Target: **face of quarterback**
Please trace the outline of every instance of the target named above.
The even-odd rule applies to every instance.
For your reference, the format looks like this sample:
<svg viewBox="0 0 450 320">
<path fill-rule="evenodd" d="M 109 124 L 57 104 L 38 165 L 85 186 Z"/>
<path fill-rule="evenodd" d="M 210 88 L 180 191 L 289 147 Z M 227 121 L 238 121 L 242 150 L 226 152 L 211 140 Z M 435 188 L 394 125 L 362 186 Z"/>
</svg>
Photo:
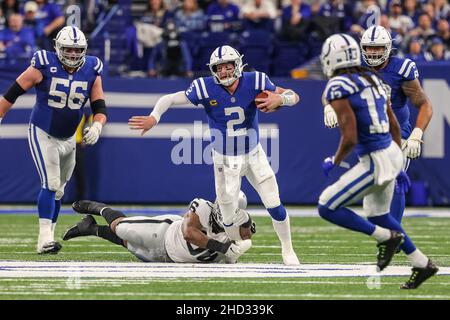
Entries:
<svg viewBox="0 0 450 320">
<path fill-rule="evenodd" d="M 233 62 L 226 62 L 228 63 L 224 63 L 217 65 L 217 74 L 220 80 L 224 80 L 228 78 L 232 78 L 234 74 L 235 68 L 235 66 Z"/>
</svg>

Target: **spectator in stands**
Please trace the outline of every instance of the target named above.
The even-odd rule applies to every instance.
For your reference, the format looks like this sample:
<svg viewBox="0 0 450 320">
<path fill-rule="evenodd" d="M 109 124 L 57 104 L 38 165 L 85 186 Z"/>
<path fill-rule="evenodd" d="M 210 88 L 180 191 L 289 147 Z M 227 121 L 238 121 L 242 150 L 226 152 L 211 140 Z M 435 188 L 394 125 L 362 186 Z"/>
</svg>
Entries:
<svg viewBox="0 0 450 320">
<path fill-rule="evenodd" d="M 424 3 L 421 7 L 421 14 L 428 14 L 428 15 L 431 19 L 431 26 L 434 30 L 435 29 L 437 21 L 436 20 L 436 12 L 435 12 L 433 4 L 429 3 Z M 419 17 L 419 24 L 420 22 L 420 15 Z"/>
<path fill-rule="evenodd" d="M 6 19 L 3 14 L 3 12 L 0 6 L 0 31 L 4 29 L 5 27 L 6 29 Z"/>
<path fill-rule="evenodd" d="M 165 24 L 170 17 L 170 12 L 166 8 L 164 2 L 161 0 L 148 0 L 147 7 L 143 17 L 141 18 L 141 22 L 151 24 L 160 28 L 164 28 Z"/>
<path fill-rule="evenodd" d="M 33 32 L 29 28 L 23 27 L 23 17 L 19 14 L 10 14 L 8 21 L 8 28 L 1 31 L 0 36 L 0 50 L 3 54 L 4 57 L 10 61 L 17 59 L 31 59 L 35 43 Z"/>
<path fill-rule="evenodd" d="M 9 16 L 13 14 L 18 14 L 20 13 L 19 8 L 19 1 L 15 0 L 3 0 L 1 4 L 1 8 L 4 16 L 7 21 L 9 17 Z"/>
<path fill-rule="evenodd" d="M 243 5 L 241 10 L 244 24 L 244 30 L 253 29 L 260 29 L 269 31 L 273 31 L 274 24 L 274 20 L 277 16 L 277 12 L 275 6 L 271 0 L 249 0 Z"/>
<path fill-rule="evenodd" d="M 415 27 L 416 25 L 417 27 L 420 14 L 419 6 L 418 5 L 417 0 L 405 0 L 404 3 L 404 14 L 409 17 L 410 17 L 414 24 Z"/>
<path fill-rule="evenodd" d="M 292 41 L 297 41 L 305 39 L 307 35 L 306 31 L 308 27 L 308 20 L 311 15 L 311 9 L 309 5 L 302 2 L 302 0 L 291 0 L 291 4 L 283 9 L 282 16 L 282 34 L 285 39 Z"/>
<path fill-rule="evenodd" d="M 174 21 L 178 30 L 181 32 L 190 32 L 203 31 L 206 26 L 206 17 L 202 9 L 199 9 L 197 0 L 184 0 L 182 7 L 175 12 L 174 17 Z"/>
<path fill-rule="evenodd" d="M 58 5 L 50 3 L 46 0 L 35 0 L 38 5 L 38 10 L 36 14 L 36 19 L 41 22 L 44 28 L 43 31 L 44 35 L 42 41 L 43 49 L 52 51 L 54 46 L 54 39 L 59 31 L 64 25 L 65 21 L 64 17 Z"/>
<path fill-rule="evenodd" d="M 172 21 L 169 21 L 163 35 L 163 39 L 151 52 L 148 63 L 148 74 L 150 77 L 161 76 L 167 77 L 172 76 L 183 76 L 191 77 L 193 76 L 192 67 L 192 59 L 186 42 L 181 39 L 175 25 Z"/>
<path fill-rule="evenodd" d="M 442 41 L 439 37 L 435 37 L 432 41 L 430 49 L 430 52 L 434 61 L 446 61 L 450 60 L 450 53 L 445 47 Z"/>
<path fill-rule="evenodd" d="M 380 26 L 384 27 L 391 35 L 391 37 L 393 40 L 393 47 L 397 49 L 398 49 L 402 42 L 403 38 L 401 34 L 400 34 L 396 31 L 391 29 L 389 22 L 389 18 L 388 15 L 384 14 L 383 13 L 380 17 Z"/>
<path fill-rule="evenodd" d="M 345 32 L 349 30 L 353 22 L 351 9 L 349 5 L 345 4 L 345 0 L 329 0 L 321 6 L 320 15 L 329 18 L 333 17 L 339 19 L 339 32 Z"/>
<path fill-rule="evenodd" d="M 416 62 L 423 62 L 432 60 L 432 56 L 428 52 L 424 52 L 422 48 L 422 44 L 419 38 L 412 38 L 410 42 L 408 48 L 409 46 L 408 52 L 405 56 L 405 58 L 408 58 Z"/>
<path fill-rule="evenodd" d="M 232 3 L 227 0 L 218 0 L 210 5 L 207 10 L 208 24 L 210 31 L 214 32 L 231 31 L 235 31 L 240 29 L 240 20 L 239 16 L 240 10 L 238 6 Z"/>
<path fill-rule="evenodd" d="M 437 30 L 437 36 L 439 36 L 442 40 L 445 45 L 446 43 L 447 48 L 450 48 L 450 32 L 449 21 L 445 19 L 441 19 L 438 21 Z"/>
<path fill-rule="evenodd" d="M 390 9 L 389 24 L 390 28 L 403 36 L 409 31 L 414 28 L 414 24 L 412 20 L 409 16 L 403 14 L 402 10 L 403 11 L 400 0 L 393 0 L 390 4 Z"/>
<path fill-rule="evenodd" d="M 435 31 L 432 27 L 432 20 L 430 16 L 425 13 L 420 15 L 419 19 L 419 23 L 418 27 L 410 31 L 408 35 L 412 37 L 419 37 L 424 41 L 426 42 L 428 38 L 430 38 L 434 36 L 435 35 Z"/>
<path fill-rule="evenodd" d="M 362 36 L 363 32 L 367 29 L 373 24 L 377 23 L 375 15 L 375 11 L 373 10 L 374 6 L 378 6 L 378 2 L 375 0 L 365 0 L 361 2 L 357 2 L 354 8 L 353 13 L 354 11 L 353 17 L 354 16 L 353 20 L 358 22 L 351 26 L 350 30 L 350 34 L 354 36 L 358 37 Z"/>
<path fill-rule="evenodd" d="M 432 0 L 431 2 L 433 5 L 435 13 L 435 18 L 436 20 L 443 19 L 449 19 L 450 17 L 450 5 L 449 5 L 447 0 Z"/>
<path fill-rule="evenodd" d="M 34 1 L 29 1 L 25 3 L 24 10 L 24 21 L 23 19 L 24 26 L 29 28 L 34 31 L 33 32 L 38 46 L 41 46 L 41 43 L 39 43 L 39 39 L 41 39 L 44 33 L 43 28 L 44 30 L 44 27 L 41 20 L 36 19 L 36 14 L 38 10 L 38 6 L 36 2 Z"/>
</svg>

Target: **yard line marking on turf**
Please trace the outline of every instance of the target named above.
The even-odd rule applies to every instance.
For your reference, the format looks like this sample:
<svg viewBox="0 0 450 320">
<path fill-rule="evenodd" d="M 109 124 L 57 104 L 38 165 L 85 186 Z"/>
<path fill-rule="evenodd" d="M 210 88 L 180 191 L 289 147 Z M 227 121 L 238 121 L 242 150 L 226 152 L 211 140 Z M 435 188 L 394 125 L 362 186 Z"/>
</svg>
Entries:
<svg viewBox="0 0 450 320">
<path fill-rule="evenodd" d="M 449 299 L 450 295 L 416 295 L 416 294 L 409 296 L 405 294 L 401 295 L 372 295 L 350 294 L 314 294 L 310 293 L 306 294 L 280 294 L 272 293 L 268 294 L 248 293 L 214 292 L 203 293 L 193 292 L 187 292 L 183 293 L 175 292 L 167 292 L 161 293 L 151 292 L 147 293 L 139 292 L 62 292 L 41 292 L 37 293 L 29 292 L 20 292 L 12 293 L 8 291 L 0 291 L 0 295 L 15 296 L 13 295 L 24 296 L 36 295 L 36 294 L 48 296 L 97 296 L 106 297 L 111 296 L 115 297 L 122 296 L 159 297 L 174 297 L 178 296 L 185 297 L 229 297 L 249 297 L 260 298 L 264 297 L 277 298 L 316 298 L 321 299 L 325 298 L 350 299 L 403 299 L 407 298 L 418 299 Z"/>
<path fill-rule="evenodd" d="M 361 265 L 329 264 L 305 264 L 297 267 L 272 264 L 236 264 L 232 265 L 222 264 L 205 264 L 139 263 L 83 262 L 37 262 L 15 261 L 0 261 L 0 277 L 9 278 L 44 277 L 48 278 L 69 277 L 76 273 L 78 277 L 133 278 L 166 278 L 170 277 L 181 278 L 228 278 L 287 277 L 301 278 L 320 277 L 367 277 L 375 274 L 375 266 Z M 383 276 L 410 276 L 410 266 L 391 266 L 378 275 Z M 438 275 L 450 276 L 450 267 L 441 267 Z"/>
</svg>

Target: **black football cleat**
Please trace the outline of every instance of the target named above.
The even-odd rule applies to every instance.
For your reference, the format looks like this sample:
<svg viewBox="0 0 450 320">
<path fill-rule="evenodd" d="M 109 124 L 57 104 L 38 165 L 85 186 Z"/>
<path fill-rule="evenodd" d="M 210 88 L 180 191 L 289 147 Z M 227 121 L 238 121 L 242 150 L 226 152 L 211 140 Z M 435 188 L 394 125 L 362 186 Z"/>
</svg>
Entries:
<svg viewBox="0 0 450 320">
<path fill-rule="evenodd" d="M 85 236 L 97 235 L 97 230 L 98 226 L 94 218 L 90 215 L 86 215 L 81 221 L 67 230 L 62 237 L 63 240 L 66 241 L 76 237 Z"/>
<path fill-rule="evenodd" d="M 73 210 L 79 213 L 84 214 L 101 215 L 100 212 L 103 208 L 107 207 L 107 205 L 103 203 L 87 200 L 81 200 L 74 202 L 72 205 Z"/>
<path fill-rule="evenodd" d="M 383 242 L 377 244 L 378 249 L 377 262 L 377 266 L 380 272 L 381 271 L 388 266 L 391 261 L 397 250 L 404 241 L 404 236 L 401 232 L 391 230 L 391 238 Z"/>
<path fill-rule="evenodd" d="M 415 289 L 419 287 L 422 283 L 434 275 L 439 271 L 438 267 L 430 260 L 429 259 L 427 266 L 424 268 L 412 268 L 412 274 L 409 280 L 400 287 L 400 289 Z"/>
<path fill-rule="evenodd" d="M 59 243 L 55 241 L 51 241 L 47 243 L 46 243 L 41 246 L 38 245 L 37 249 L 37 253 L 40 254 L 56 254 L 62 249 L 62 245 Z"/>
</svg>

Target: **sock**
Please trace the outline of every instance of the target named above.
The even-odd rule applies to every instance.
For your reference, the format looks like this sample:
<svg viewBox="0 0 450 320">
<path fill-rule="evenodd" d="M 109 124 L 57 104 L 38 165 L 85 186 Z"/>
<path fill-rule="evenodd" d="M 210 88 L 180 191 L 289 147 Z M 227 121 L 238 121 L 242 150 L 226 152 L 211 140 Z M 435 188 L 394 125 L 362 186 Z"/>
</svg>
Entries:
<svg viewBox="0 0 450 320">
<path fill-rule="evenodd" d="M 427 266 L 429 258 L 423 254 L 419 249 L 416 249 L 416 250 L 408 255 L 407 256 L 408 259 L 411 263 L 413 267 L 421 268 L 425 268 Z"/>
<path fill-rule="evenodd" d="M 319 213 L 322 218 L 330 222 L 345 228 L 355 231 L 363 233 L 370 236 L 374 233 L 375 229 L 376 229 L 374 224 L 358 215 L 348 208 L 342 207 L 334 211 L 329 209 L 325 206 L 319 205 Z"/>
<path fill-rule="evenodd" d="M 391 236 L 391 234 L 390 230 L 379 226 L 375 225 L 375 230 L 373 234 L 371 236 L 376 239 L 379 243 L 389 240 Z"/>
<path fill-rule="evenodd" d="M 38 200 L 37 202 L 38 206 L 39 218 L 51 220 L 52 219 L 55 208 L 55 191 L 51 191 L 47 189 L 41 189 L 41 190 L 38 196 Z"/>
<path fill-rule="evenodd" d="M 112 208 L 105 207 L 100 211 L 100 215 L 107 221 L 108 225 L 111 225 L 112 222 L 118 218 L 122 217 L 126 217 L 126 215 L 119 211 L 111 209 Z"/>
<path fill-rule="evenodd" d="M 282 248 L 282 252 L 286 252 L 293 251 L 292 243 L 291 239 L 290 224 L 289 216 L 286 216 L 285 220 L 283 221 L 278 221 L 274 219 L 272 219 L 273 226 L 280 240 Z"/>
<path fill-rule="evenodd" d="M 52 222 L 50 219 L 40 218 L 39 219 L 39 232 L 38 245 L 43 244 L 49 242 L 53 240 L 52 235 Z"/>
<path fill-rule="evenodd" d="M 109 226 L 98 226 L 97 231 L 97 236 L 107 240 L 115 244 L 117 244 L 125 247 L 123 240 L 116 235 L 110 228 Z"/>
<path fill-rule="evenodd" d="M 404 242 L 403 243 L 400 248 L 408 255 L 415 251 L 416 249 L 415 245 L 413 243 L 409 237 L 403 229 L 397 220 L 396 220 L 389 214 L 384 214 L 384 215 L 368 218 L 370 219 L 368 220 L 377 225 L 388 229 L 397 231 L 402 232 L 405 236 Z"/>
<path fill-rule="evenodd" d="M 56 228 L 56 224 L 59 214 L 61 206 L 61 200 L 55 200 L 55 205 L 53 214 L 52 219 L 52 224 L 51 237 L 53 241 L 54 239 L 54 233 Z"/>
<path fill-rule="evenodd" d="M 58 218 L 61 206 L 61 200 L 55 200 L 55 204 L 52 218 L 52 222 L 55 223 L 56 223 Z"/>
<path fill-rule="evenodd" d="M 286 210 L 283 205 L 279 205 L 278 207 L 272 208 L 267 209 L 273 220 L 280 221 L 285 221 L 287 215 Z"/>
<path fill-rule="evenodd" d="M 400 223 L 401 223 L 403 216 L 405 208 L 405 194 L 400 192 L 394 191 L 392 202 L 391 201 L 390 213 L 395 220 Z"/>
</svg>

